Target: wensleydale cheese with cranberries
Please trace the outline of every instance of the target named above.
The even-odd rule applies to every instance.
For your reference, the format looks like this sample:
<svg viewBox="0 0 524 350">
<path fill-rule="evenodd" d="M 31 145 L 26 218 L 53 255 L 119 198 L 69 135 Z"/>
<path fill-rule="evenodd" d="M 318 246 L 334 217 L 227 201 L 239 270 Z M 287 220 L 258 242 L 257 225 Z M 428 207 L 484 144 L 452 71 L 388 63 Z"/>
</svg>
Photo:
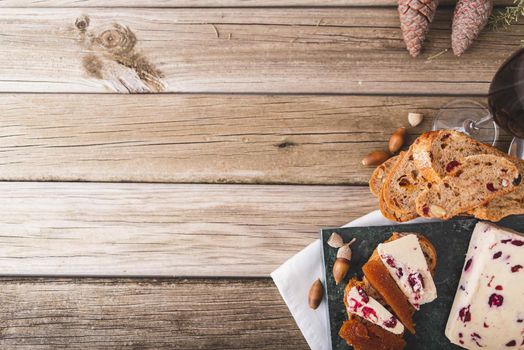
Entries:
<svg viewBox="0 0 524 350">
<path fill-rule="evenodd" d="M 437 291 L 419 242 L 416 234 L 410 234 L 393 241 L 379 244 L 377 250 L 380 258 L 397 284 L 414 308 L 418 310 L 421 304 L 428 303 L 437 298 Z"/>
<path fill-rule="evenodd" d="M 357 286 L 351 288 L 348 294 L 347 299 L 348 308 L 347 309 L 348 313 L 357 315 L 368 321 L 377 325 L 395 334 L 402 334 L 404 331 L 404 326 L 388 310 L 372 297 L 368 296 L 366 292 L 361 288 Z"/>
<path fill-rule="evenodd" d="M 451 342 L 467 349 L 507 349 L 524 350 L 524 237 L 512 231 L 500 228 L 489 223 L 479 222 L 474 229 L 470 242 L 458 288 L 446 327 L 445 334 Z"/>
</svg>

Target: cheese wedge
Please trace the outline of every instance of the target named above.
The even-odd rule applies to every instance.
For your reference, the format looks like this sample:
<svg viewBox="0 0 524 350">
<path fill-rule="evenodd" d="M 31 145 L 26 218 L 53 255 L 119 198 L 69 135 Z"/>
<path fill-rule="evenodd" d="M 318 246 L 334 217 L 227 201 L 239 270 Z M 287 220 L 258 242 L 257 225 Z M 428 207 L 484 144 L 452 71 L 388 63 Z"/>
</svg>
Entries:
<svg viewBox="0 0 524 350">
<path fill-rule="evenodd" d="M 352 287 L 347 295 L 347 312 L 358 316 L 385 329 L 386 330 L 395 334 L 402 334 L 404 331 L 404 327 L 401 322 L 381 304 L 376 300 L 368 295 L 362 288 L 358 286 Z"/>
<path fill-rule="evenodd" d="M 422 304 L 428 303 L 437 298 L 437 290 L 416 234 L 408 234 L 408 235 L 386 243 L 378 244 L 377 251 L 382 262 L 386 267 L 398 286 L 405 295 L 412 306 L 418 310 Z"/>
</svg>

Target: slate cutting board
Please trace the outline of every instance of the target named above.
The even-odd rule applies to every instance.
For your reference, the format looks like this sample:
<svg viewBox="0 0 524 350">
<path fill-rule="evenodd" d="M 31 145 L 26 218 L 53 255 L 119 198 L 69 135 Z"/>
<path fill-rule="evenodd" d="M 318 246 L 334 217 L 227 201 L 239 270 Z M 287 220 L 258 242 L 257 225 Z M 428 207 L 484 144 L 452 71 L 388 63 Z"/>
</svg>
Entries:
<svg viewBox="0 0 524 350">
<path fill-rule="evenodd" d="M 322 248 L 329 314 L 332 349 L 337 350 L 352 349 L 338 336 L 338 332 L 343 322 L 347 317 L 344 309 L 343 300 L 344 287 L 351 277 L 362 277 L 362 267 L 378 244 L 386 240 L 394 232 L 415 232 L 424 234 L 435 246 L 438 255 L 435 283 L 437 288 L 438 298 L 431 303 L 422 306 L 414 317 L 417 332 L 414 336 L 406 332 L 405 338 L 408 344 L 406 350 L 438 350 L 457 349 L 461 348 L 451 344 L 444 334 L 445 327 L 455 294 L 472 232 L 478 220 L 474 219 L 455 219 L 450 221 L 421 224 L 413 224 L 390 226 L 379 226 L 325 229 L 321 231 Z M 346 243 L 354 237 L 358 239 L 352 246 L 353 256 L 349 271 L 344 281 L 336 286 L 332 274 L 332 269 L 336 256 L 336 250 L 327 245 L 327 241 L 333 232 L 339 233 Z M 497 225 L 510 228 L 520 232 L 524 232 L 524 216 L 514 216 L 497 223 Z"/>
</svg>

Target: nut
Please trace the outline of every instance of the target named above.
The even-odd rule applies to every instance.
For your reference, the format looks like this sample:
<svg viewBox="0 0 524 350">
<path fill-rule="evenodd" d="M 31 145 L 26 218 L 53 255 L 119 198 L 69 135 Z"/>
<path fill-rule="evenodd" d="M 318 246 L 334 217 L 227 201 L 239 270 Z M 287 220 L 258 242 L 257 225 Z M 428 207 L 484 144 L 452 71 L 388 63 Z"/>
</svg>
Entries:
<svg viewBox="0 0 524 350">
<path fill-rule="evenodd" d="M 423 115 L 419 113 L 408 113 L 408 121 L 411 126 L 414 127 L 418 126 L 423 120 Z"/>
<path fill-rule="evenodd" d="M 390 153 L 395 153 L 400 150 L 403 145 L 405 141 L 406 128 L 402 127 L 396 130 L 392 135 L 389 141 L 388 150 L 389 148 Z"/>
<path fill-rule="evenodd" d="M 321 302 L 323 298 L 324 289 L 320 279 L 317 279 L 312 285 L 310 288 L 308 296 L 308 300 L 309 306 L 312 309 L 317 309 Z"/>
<path fill-rule="evenodd" d="M 391 154 L 385 151 L 381 150 L 376 150 L 378 151 L 373 151 L 371 152 L 362 159 L 362 164 L 365 166 L 377 166 L 381 164 L 390 158 Z"/>
<path fill-rule="evenodd" d="M 509 183 L 506 179 L 503 179 L 502 182 L 502 187 L 508 187 Z"/>
<path fill-rule="evenodd" d="M 339 248 L 343 246 L 344 244 L 342 237 L 337 233 L 335 232 L 334 231 L 328 240 L 327 243 L 330 247 L 335 248 Z"/>
<path fill-rule="evenodd" d="M 337 286 L 344 278 L 349 270 L 351 257 L 352 257 L 352 252 L 350 247 L 356 240 L 354 237 L 350 242 L 344 245 L 338 249 L 337 253 L 337 257 L 333 267 L 333 274 L 335 282 Z"/>
<path fill-rule="evenodd" d="M 445 209 L 437 205 L 431 205 L 430 208 L 430 212 L 434 217 L 438 217 L 440 218 L 445 216 L 447 212 Z"/>
<path fill-rule="evenodd" d="M 344 258 L 337 258 L 333 266 L 333 276 L 335 280 L 336 285 L 338 285 L 344 278 L 349 270 L 350 264 L 349 260 L 348 260 Z"/>
</svg>

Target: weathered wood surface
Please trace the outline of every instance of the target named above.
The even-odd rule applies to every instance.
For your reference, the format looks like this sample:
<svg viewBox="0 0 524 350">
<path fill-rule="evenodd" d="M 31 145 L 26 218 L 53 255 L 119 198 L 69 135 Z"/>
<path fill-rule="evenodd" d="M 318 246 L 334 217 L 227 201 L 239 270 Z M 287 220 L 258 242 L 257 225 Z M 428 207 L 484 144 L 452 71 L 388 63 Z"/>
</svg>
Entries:
<svg viewBox="0 0 524 350">
<path fill-rule="evenodd" d="M 495 70 L 510 53 L 519 47 L 524 31 L 523 25 L 516 25 L 506 32 L 484 32 L 469 51 L 461 58 L 454 57 L 450 51 L 436 57 L 434 56 L 450 46 L 451 9 L 441 9 L 437 15 L 426 44 L 427 51 L 419 59 L 411 59 L 406 52 L 399 28 L 396 8 L 299 8 L 155 9 L 87 9 L 65 8 L 40 9 L 6 8 L 0 12 L 0 91 L 31 92 L 143 92 L 152 91 L 187 92 L 296 93 L 485 94 Z"/>
<path fill-rule="evenodd" d="M 397 0 L 0 0 L 0 7 L 149 7 L 153 8 L 158 7 L 261 7 L 314 7 L 363 6 L 396 6 Z M 513 4 L 513 0 L 494 0 L 495 6 Z M 455 0 L 441 0 L 439 6 L 451 5 L 455 5 Z"/>
<path fill-rule="evenodd" d="M 0 296 L 2 303 L 0 314 L 0 348 L 5 349 L 55 349 L 59 348 L 78 349 L 234 349 L 307 349 L 307 345 L 271 280 L 201 280 L 69 279 L 17 279 L 1 278 L 0 283 Z"/>
<path fill-rule="evenodd" d="M 432 119 L 440 107 L 454 98 L 435 97 L 325 96 L 187 95 L 126 95 L 4 94 L 0 96 L 2 115 L 0 121 L 0 180 L 106 181 L 151 182 L 332 184 L 367 184 L 372 169 L 361 165 L 362 157 L 372 150 L 386 148 L 389 137 L 396 128 L 407 125 L 407 114 L 414 111 L 424 113 L 426 119 L 418 128 L 410 129 L 411 139 L 431 127 Z"/>
<path fill-rule="evenodd" d="M 205 185 L 129 184 L 2 182 L 0 186 L 0 275 L 13 274 L 36 275 L 76 275 L 225 276 L 266 276 L 282 263 L 317 238 L 321 227 L 337 227 L 376 208 L 377 202 L 366 187 L 308 186 Z"/>
</svg>

